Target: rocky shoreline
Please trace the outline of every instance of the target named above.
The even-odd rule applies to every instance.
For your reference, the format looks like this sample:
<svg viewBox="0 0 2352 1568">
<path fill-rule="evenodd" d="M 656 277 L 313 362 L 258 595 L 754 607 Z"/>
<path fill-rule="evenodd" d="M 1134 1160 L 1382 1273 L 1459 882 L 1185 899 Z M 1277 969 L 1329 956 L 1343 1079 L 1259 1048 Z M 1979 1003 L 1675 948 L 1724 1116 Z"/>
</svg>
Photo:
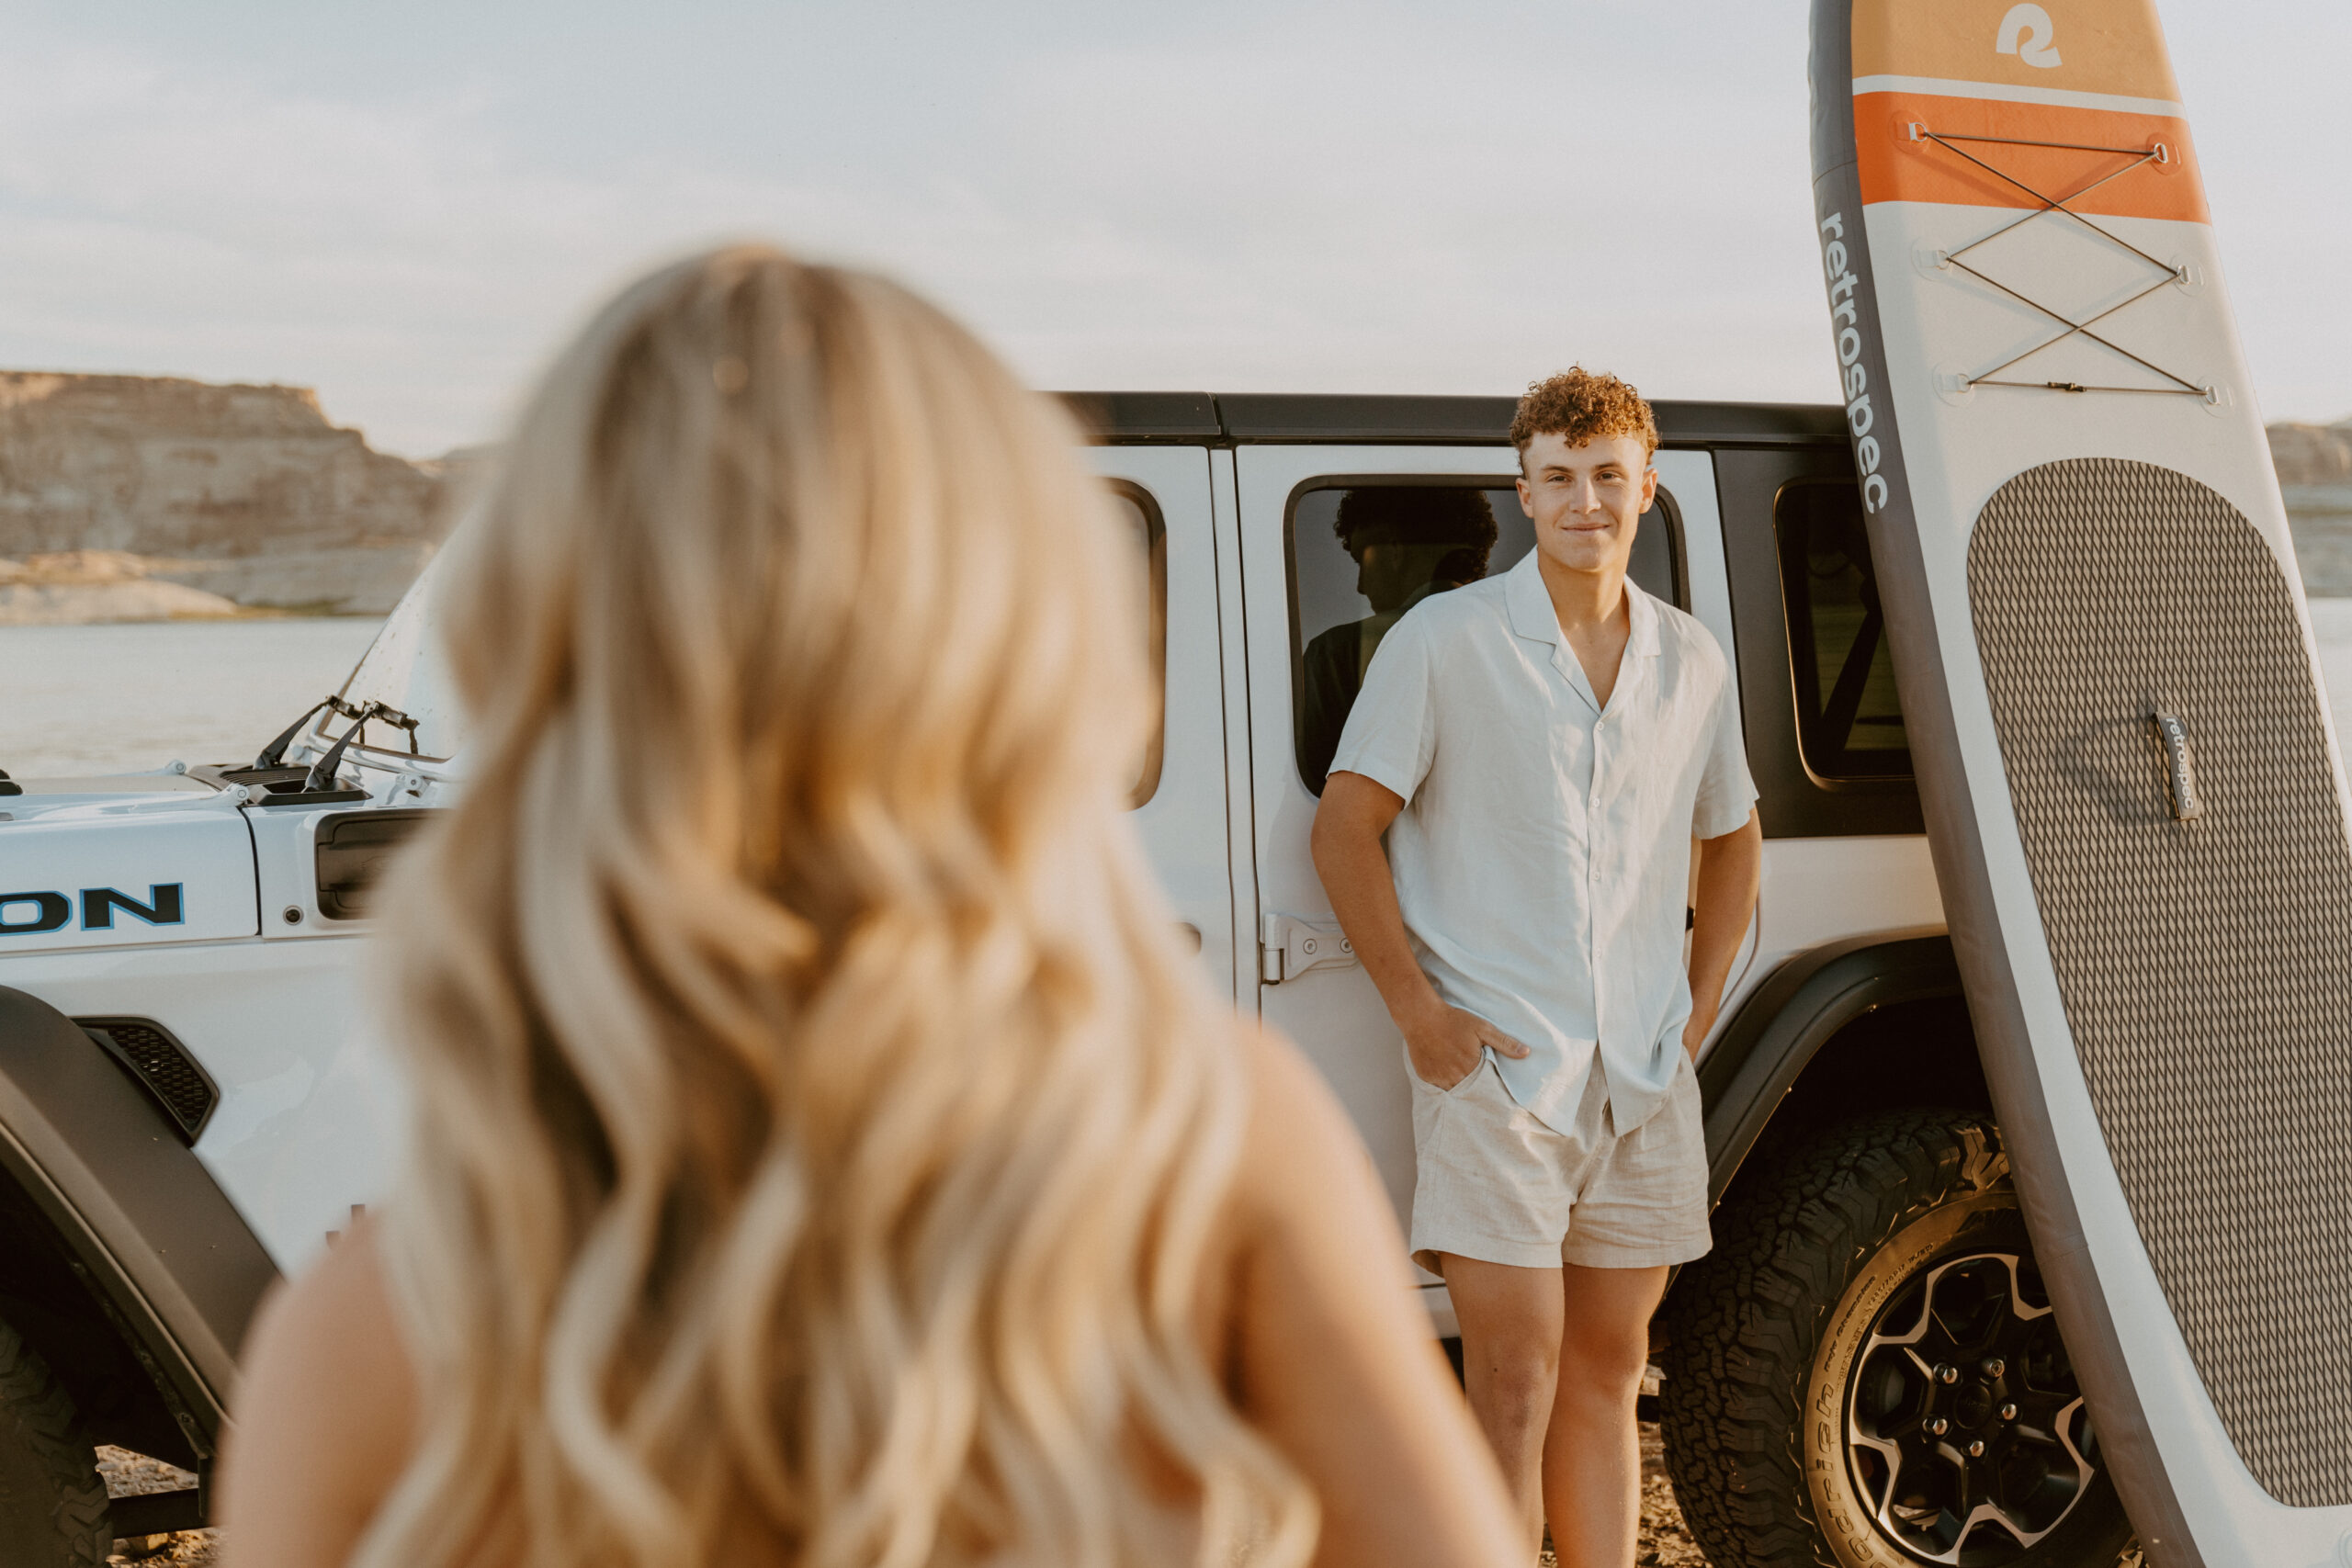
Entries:
<svg viewBox="0 0 2352 1568">
<path fill-rule="evenodd" d="M 430 558 L 435 547 L 422 543 L 369 548 L 307 552 L 214 560 L 147 558 L 125 551 L 81 550 L 34 555 L 22 561 L 0 559 L 0 626 L 100 624 L 282 615 L 380 615 L 388 612 Z"/>
<path fill-rule="evenodd" d="M 2282 423 L 2268 426 L 2267 434 L 2293 537 L 2300 570 L 2308 594 L 2325 597 L 2352 597 L 2352 419 L 2329 425 Z"/>
</svg>

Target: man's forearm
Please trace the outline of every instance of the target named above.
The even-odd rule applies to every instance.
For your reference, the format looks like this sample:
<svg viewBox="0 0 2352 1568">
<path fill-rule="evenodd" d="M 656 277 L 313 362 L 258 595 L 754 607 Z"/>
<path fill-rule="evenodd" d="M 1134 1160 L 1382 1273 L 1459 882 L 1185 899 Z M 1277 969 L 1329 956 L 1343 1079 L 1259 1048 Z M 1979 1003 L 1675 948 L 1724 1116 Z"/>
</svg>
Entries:
<svg viewBox="0 0 2352 1568">
<path fill-rule="evenodd" d="M 1356 954 L 1394 1019 L 1401 1021 L 1440 1000 L 1411 951 L 1393 877 L 1378 836 L 1318 824 L 1313 843 L 1314 860 L 1335 914 Z"/>
<path fill-rule="evenodd" d="M 1722 993 L 1755 910 L 1760 881 L 1761 843 L 1759 825 L 1752 813 L 1748 822 L 1731 834 L 1701 842 L 1689 976 L 1694 1020 L 1711 1025 L 1720 1006 Z"/>
</svg>

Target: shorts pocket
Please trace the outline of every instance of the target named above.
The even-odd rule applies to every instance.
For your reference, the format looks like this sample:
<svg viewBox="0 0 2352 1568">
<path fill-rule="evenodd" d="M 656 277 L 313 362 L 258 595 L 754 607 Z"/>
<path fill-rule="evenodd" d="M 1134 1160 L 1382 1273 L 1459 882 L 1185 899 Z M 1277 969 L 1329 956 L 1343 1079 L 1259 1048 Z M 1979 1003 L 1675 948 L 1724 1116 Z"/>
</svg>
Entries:
<svg viewBox="0 0 2352 1568">
<path fill-rule="evenodd" d="M 1429 1082 L 1421 1077 L 1411 1060 L 1408 1048 L 1405 1054 L 1405 1066 L 1408 1077 L 1418 1092 L 1447 1098 L 1458 1096 L 1472 1086 L 1482 1074 L 1489 1070 L 1491 1060 L 1491 1052 L 1482 1047 L 1477 1064 L 1457 1082 L 1449 1087 L 1442 1088 Z"/>
<path fill-rule="evenodd" d="M 1676 1112 L 1689 1128 L 1698 1131 L 1703 1142 L 1704 1108 L 1695 1066 L 1686 1051 L 1681 1051 L 1681 1062 L 1669 1090 Z"/>
</svg>

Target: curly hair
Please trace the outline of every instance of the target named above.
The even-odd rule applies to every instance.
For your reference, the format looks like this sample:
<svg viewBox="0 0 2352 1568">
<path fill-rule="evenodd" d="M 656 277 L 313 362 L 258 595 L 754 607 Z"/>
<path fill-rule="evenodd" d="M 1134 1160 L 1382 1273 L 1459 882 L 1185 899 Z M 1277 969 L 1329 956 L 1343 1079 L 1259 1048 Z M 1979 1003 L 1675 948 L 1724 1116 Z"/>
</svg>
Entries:
<svg viewBox="0 0 2352 1568">
<path fill-rule="evenodd" d="M 1499 536 L 1490 502 L 1482 491 L 1467 488 L 1408 485 L 1386 485 L 1350 490 L 1341 498 L 1333 523 L 1334 535 L 1352 557 L 1367 545 L 1384 543 L 1456 545 L 1463 547 L 1444 558 L 1451 563 L 1460 554 L 1465 570 L 1475 558 L 1475 570 L 1448 579 L 1456 581 L 1475 581 L 1484 575 L 1486 559 Z"/>
<path fill-rule="evenodd" d="M 1518 404 L 1510 430 L 1510 439 L 1523 459 L 1530 442 L 1538 434 L 1557 434 L 1577 446 L 1598 438 L 1618 435 L 1638 436 L 1644 442 L 1645 457 L 1656 452 L 1659 440 L 1652 409 L 1634 387 L 1611 374 L 1589 372 L 1578 366 L 1532 384 Z"/>
</svg>

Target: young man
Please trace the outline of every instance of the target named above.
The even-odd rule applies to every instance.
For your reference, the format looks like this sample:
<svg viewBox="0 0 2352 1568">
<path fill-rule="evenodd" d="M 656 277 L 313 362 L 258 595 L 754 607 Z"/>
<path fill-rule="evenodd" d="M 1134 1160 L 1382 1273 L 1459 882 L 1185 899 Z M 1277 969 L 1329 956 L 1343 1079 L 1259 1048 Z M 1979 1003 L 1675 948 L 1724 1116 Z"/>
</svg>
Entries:
<svg viewBox="0 0 2352 1568">
<path fill-rule="evenodd" d="M 1340 921 L 1404 1037 L 1413 1088 L 1419 1175 L 1411 1226 L 1414 1258 L 1444 1277 L 1461 1325 L 1468 1397 L 1521 1507 L 1532 1555 L 1547 1517 L 1562 1568 L 1630 1568 L 1637 1535 L 1639 1461 L 1634 1413 L 1652 1316 L 1671 1267 L 1707 1251 L 1706 1168 L 1694 1061 L 1756 903 L 1761 840 L 1724 653 L 1699 623 L 1626 581 L 1637 521 L 1655 495 L 1657 429 L 1648 406 L 1623 381 L 1575 369 L 1532 387 L 1511 425 L 1537 547 L 1509 572 L 1422 601 L 1384 637 L 1341 739 L 1314 827 L 1314 858 Z M 1684 951 L 1693 838 L 1698 841 L 1695 919 Z"/>
</svg>

